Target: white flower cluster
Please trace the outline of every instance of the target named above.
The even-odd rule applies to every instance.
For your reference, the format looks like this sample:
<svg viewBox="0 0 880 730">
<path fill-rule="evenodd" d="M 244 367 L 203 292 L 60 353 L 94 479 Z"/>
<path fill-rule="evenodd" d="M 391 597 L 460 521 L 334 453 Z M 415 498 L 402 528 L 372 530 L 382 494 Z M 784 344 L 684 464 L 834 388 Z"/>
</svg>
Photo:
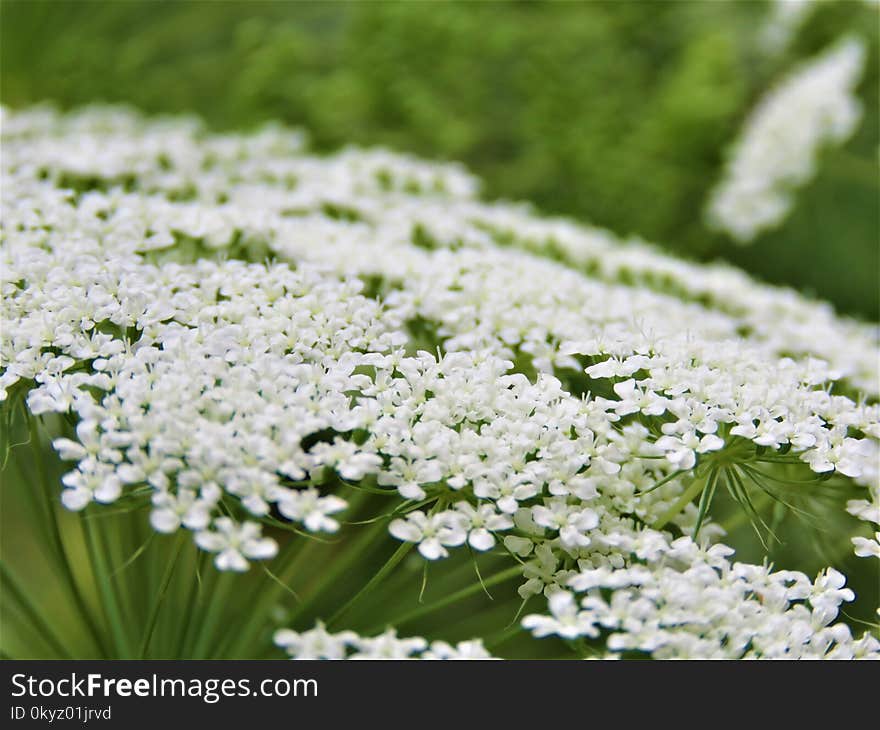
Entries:
<svg viewBox="0 0 880 730">
<path fill-rule="evenodd" d="M 819 0 L 771 0 L 767 20 L 761 28 L 758 38 L 763 50 L 771 54 L 778 54 L 784 52 L 803 25 L 809 18 L 819 4 Z M 867 6 L 880 7 L 880 0 L 862 0 L 863 4 Z"/>
<path fill-rule="evenodd" d="M 72 510 L 150 492 L 153 528 L 164 533 L 186 527 L 223 570 L 242 570 L 278 551 L 262 528 L 293 522 L 310 531 L 335 532 L 347 503 L 337 494 L 339 481 L 386 493 L 397 514 L 388 531 L 433 561 L 459 546 L 509 552 L 525 563 L 521 595 L 554 594 L 585 564 L 621 571 L 674 538 L 660 528 L 712 537 L 722 532 L 687 499 L 693 484 L 721 468 L 776 453 L 806 472 L 841 475 L 865 490 L 852 512 L 863 518 L 877 502 L 879 425 L 876 329 L 838 318 L 829 307 L 755 283 L 733 269 L 683 264 L 641 244 L 622 245 L 603 232 L 536 217 L 520 206 L 477 202 L 477 182 L 457 166 L 431 164 L 381 151 L 347 151 L 325 158 L 306 155 L 301 135 L 273 127 L 251 136 L 210 136 L 193 121 L 147 121 L 130 112 L 100 108 L 64 116 L 43 109 L 3 114 L 1 392 L 13 401 L 25 394 L 32 414 L 67 413 L 76 424 L 76 438 L 54 441 L 60 456 L 77 464 L 64 478 L 64 504 Z M 562 254 L 564 265 L 542 255 L 547 247 Z"/>
<path fill-rule="evenodd" d="M 595 638 L 608 631 L 607 648 L 613 652 L 641 652 L 657 658 L 820 658 L 847 659 L 863 657 L 880 658 L 880 642 L 868 633 L 856 641 L 845 623 L 832 624 L 842 602 L 854 600 L 854 592 L 844 587 L 845 577 L 831 568 L 812 581 L 797 571 L 772 571 L 768 567 L 727 561 L 733 550 L 719 544 L 703 550 L 686 536 L 669 543 L 656 534 L 650 549 L 638 551 L 626 568 L 584 567 L 565 581 L 570 590 L 557 590 L 549 596 L 550 615 L 528 615 L 522 623 L 537 636 L 557 635 L 566 639 Z"/>
<path fill-rule="evenodd" d="M 849 500 L 847 504 L 847 511 L 861 520 L 870 523 L 874 532 L 871 538 L 860 536 L 853 537 L 852 541 L 855 547 L 855 554 L 861 557 L 875 557 L 880 558 L 880 490 L 875 482 L 870 491 L 870 501 L 867 499 Z"/>
<path fill-rule="evenodd" d="M 854 90 L 861 76 L 866 53 L 863 41 L 850 37 L 797 69 L 765 97 L 751 115 L 733 148 L 725 176 L 710 196 L 707 215 L 712 225 L 727 232 L 739 243 L 748 244 L 762 231 L 774 227 L 786 217 L 794 203 L 793 192 L 814 176 L 819 153 L 825 145 L 842 143 L 853 133 L 861 117 L 861 105 Z"/>
<path fill-rule="evenodd" d="M 383 634 L 373 637 L 363 637 L 352 631 L 328 632 L 323 623 L 317 622 L 316 626 L 308 631 L 300 632 L 284 629 L 277 631 L 274 636 L 275 644 L 284 649 L 292 659 L 314 660 L 365 659 L 477 660 L 493 658 L 479 639 L 460 642 L 455 645 L 442 641 L 429 642 L 421 637 L 400 638 L 394 629 L 390 628 Z"/>
<path fill-rule="evenodd" d="M 787 48 L 793 38 L 812 12 L 815 6 L 815 0 L 773 0 L 770 5 L 768 18 L 760 30 L 759 38 L 760 44 L 765 51 L 772 54 L 779 54 Z"/>
</svg>

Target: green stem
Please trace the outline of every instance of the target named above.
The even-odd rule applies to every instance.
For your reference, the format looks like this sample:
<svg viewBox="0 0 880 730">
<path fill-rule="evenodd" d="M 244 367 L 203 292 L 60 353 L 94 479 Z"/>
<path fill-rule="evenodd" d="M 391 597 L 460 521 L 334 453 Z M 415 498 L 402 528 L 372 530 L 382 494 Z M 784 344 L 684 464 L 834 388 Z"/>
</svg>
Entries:
<svg viewBox="0 0 880 730">
<path fill-rule="evenodd" d="M 226 648 L 232 657 L 237 655 L 255 642 L 260 632 L 265 630 L 269 613 L 284 592 L 292 593 L 294 589 L 286 584 L 297 577 L 301 568 L 311 560 L 315 550 L 328 545 L 316 539 L 301 537 L 290 542 L 276 560 L 281 566 L 277 571 L 277 577 L 265 586 L 260 592 L 251 615 L 252 619 L 244 630 L 238 633 Z M 299 615 L 318 598 L 325 587 L 336 579 L 347 566 L 352 557 L 362 556 L 368 546 L 359 544 L 357 550 L 346 550 L 329 562 L 331 567 L 323 573 L 317 589 L 310 591 L 308 597 L 302 600 L 297 599 L 297 605 L 289 616 L 290 620 Z M 347 513 L 354 516 L 361 507 L 370 500 L 370 493 L 353 489 L 354 494 L 344 496 L 348 503 Z M 340 484 L 352 488 L 352 484 Z"/>
<path fill-rule="evenodd" d="M 386 530 L 386 520 L 381 520 L 372 524 L 360 534 L 356 540 L 351 540 L 340 554 L 333 557 L 329 562 L 327 570 L 323 571 L 317 585 L 311 588 L 304 600 L 292 611 L 289 617 L 291 621 L 297 618 L 307 611 L 322 594 L 327 586 L 335 584 L 338 578 L 350 569 L 351 565 L 364 558 L 375 544 L 377 534 L 384 534 Z"/>
<path fill-rule="evenodd" d="M 742 465 L 742 468 L 747 471 L 754 472 L 764 478 L 789 486 L 793 484 L 800 485 L 812 485 L 820 482 L 820 478 L 817 476 L 814 478 L 808 480 L 796 479 L 789 479 L 781 478 L 765 472 L 755 467 L 751 466 Z"/>
<path fill-rule="evenodd" d="M 22 584 L 14 575 L 11 570 L 4 562 L 0 562 L 0 577 L 14 599 L 20 606 L 49 647 L 61 658 L 73 658 L 62 642 L 53 631 L 51 622 L 41 613 L 38 601 L 32 601 L 23 588 Z"/>
<path fill-rule="evenodd" d="M 100 600 L 113 638 L 117 659 L 133 658 L 126 634 L 121 610 L 119 605 L 118 598 L 110 579 L 110 572 L 103 546 L 96 529 L 90 520 L 83 519 L 79 521 L 83 527 L 86 544 L 96 581 Z"/>
<path fill-rule="evenodd" d="M 674 504 L 659 518 L 651 525 L 652 529 L 659 530 L 663 528 L 667 523 L 675 517 L 705 488 L 707 483 L 705 478 L 695 476 L 691 484 Z"/>
<path fill-rule="evenodd" d="M 160 585 L 158 594 L 147 623 L 147 627 L 143 639 L 139 655 L 139 659 L 145 659 L 149 646 L 158 618 L 161 607 L 167 592 L 184 543 L 183 540 L 184 535 L 179 532 L 176 541 L 173 556 L 167 565 Z"/>
<path fill-rule="evenodd" d="M 195 606 L 200 588 L 200 577 L 207 555 L 204 551 L 197 549 L 194 558 L 194 565 L 195 573 L 192 578 L 187 592 L 186 605 L 180 624 L 180 630 L 175 644 L 178 654 L 178 658 L 185 659 L 189 658 L 184 651 L 189 643 L 189 633 L 192 622 L 192 617 L 196 610 Z"/>
<path fill-rule="evenodd" d="M 372 592 L 390 573 L 409 552 L 414 547 L 414 543 L 404 542 L 398 548 L 370 580 L 351 599 L 332 615 L 326 625 L 332 628 L 351 608 L 362 600 Z"/>
<path fill-rule="evenodd" d="M 639 494 L 647 494 L 652 492 L 674 479 L 680 476 L 686 472 L 686 470 L 679 470 L 668 475 L 646 490 L 643 491 Z"/>
<path fill-rule="evenodd" d="M 53 551 L 49 559 L 58 562 L 50 526 L 51 519 L 46 514 L 46 502 L 44 498 L 43 489 L 32 489 L 31 486 L 39 480 L 24 465 L 23 460 L 15 455 L 10 461 L 9 468 L 14 468 L 19 478 L 20 483 L 26 485 L 26 488 L 21 490 L 27 499 L 27 506 L 32 512 L 33 521 L 41 533 L 40 538 L 40 545 L 48 545 Z"/>
<path fill-rule="evenodd" d="M 693 539 L 696 540 L 714 496 L 715 491 L 719 477 L 719 469 L 716 467 L 711 470 L 707 480 L 707 485 L 701 495 L 698 507 L 698 513 L 693 532 Z"/>
<path fill-rule="evenodd" d="M 224 614 L 224 609 L 228 607 L 227 595 L 234 586 L 235 581 L 239 576 L 225 572 L 220 574 L 218 570 L 218 575 L 210 593 L 206 598 L 207 610 L 192 653 L 194 659 L 213 658 L 204 656 L 211 647 L 216 647 L 217 639 L 215 635 L 215 629 Z"/>
<path fill-rule="evenodd" d="M 718 523 L 721 528 L 728 532 L 739 527 L 750 520 L 750 514 L 743 509 L 736 509 L 730 517 L 723 521 Z M 770 501 L 770 497 L 763 493 L 759 493 L 754 500 L 757 508 L 764 508 Z"/>
<path fill-rule="evenodd" d="M 420 606 L 389 620 L 381 625 L 375 625 L 364 633 L 369 634 L 381 632 L 388 624 L 396 627 L 421 617 L 427 615 L 475 594 L 482 592 L 484 588 L 490 587 L 522 575 L 522 566 L 515 565 L 496 574 L 483 581 L 479 581 L 451 594 L 432 604 Z"/>
<path fill-rule="evenodd" d="M 44 501 L 44 506 L 48 519 L 47 524 L 50 543 L 54 553 L 56 565 L 69 589 L 79 612 L 95 642 L 96 646 L 103 655 L 108 656 L 108 647 L 104 644 L 102 635 L 86 602 L 75 576 L 62 538 L 56 511 L 56 495 L 50 483 L 43 459 L 43 451 L 36 417 L 30 416 L 27 419 L 35 467 Z"/>
</svg>

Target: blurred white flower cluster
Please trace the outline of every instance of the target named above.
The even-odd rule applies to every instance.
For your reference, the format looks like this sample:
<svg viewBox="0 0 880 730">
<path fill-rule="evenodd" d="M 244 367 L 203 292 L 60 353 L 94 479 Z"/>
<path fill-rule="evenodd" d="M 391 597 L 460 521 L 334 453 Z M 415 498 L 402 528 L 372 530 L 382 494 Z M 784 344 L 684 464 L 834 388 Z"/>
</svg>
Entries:
<svg viewBox="0 0 880 730">
<path fill-rule="evenodd" d="M 820 0 L 772 0 L 769 7 L 767 20 L 761 28 L 758 38 L 764 51 L 774 55 L 783 52 L 797 34 L 802 25 L 807 21 L 820 3 Z M 862 0 L 862 4 L 875 7 L 880 6 L 880 0 Z"/>
<path fill-rule="evenodd" d="M 728 562 L 724 546 L 701 547 L 724 532 L 695 500 L 725 480 L 735 496 L 767 470 L 794 469 L 799 474 L 835 474 L 863 494 L 848 505 L 854 516 L 877 523 L 879 431 L 877 329 L 836 317 L 828 306 L 756 283 L 734 269 L 691 265 L 566 221 L 541 219 L 522 206 L 478 202 L 476 181 L 458 166 L 433 164 L 381 151 L 346 150 L 329 157 L 309 156 L 301 134 L 270 127 L 250 136 L 211 135 L 192 120 L 146 120 L 127 110 L 96 108 L 64 116 L 47 109 L 3 113 L 1 388 L 6 399 L 24 397 L 31 414 L 68 413 L 76 423 L 76 439 L 58 438 L 53 445 L 74 467 L 64 478 L 63 504 L 75 510 L 147 490 L 152 496 L 151 525 L 161 533 L 187 528 L 220 569 L 239 571 L 278 552 L 263 526 L 287 521 L 311 532 L 335 532 L 348 503 L 338 494 L 340 483 L 384 494 L 396 513 L 388 531 L 433 561 L 458 548 L 504 551 L 523 564 L 522 597 L 547 595 L 552 616 L 527 620 L 536 633 L 587 636 L 613 630 L 614 646 L 668 655 L 876 653 L 874 639 L 852 640 L 845 625 L 831 625 L 846 590 L 824 596 L 822 582 Z M 480 654 L 480 647 L 328 634 L 319 626 L 310 633 L 282 632 L 276 639 L 294 655 Z M 579 609 L 567 589 L 589 587 L 589 604 Z M 857 554 L 877 553 L 875 543 L 859 534 Z M 759 598 L 765 584 L 779 592 L 772 604 Z M 654 586 L 652 595 L 634 596 L 634 585 Z M 706 629 L 723 606 L 725 622 Z"/>
<path fill-rule="evenodd" d="M 816 4 L 816 0 L 772 0 L 768 10 L 768 17 L 761 29 L 758 37 L 762 48 L 765 52 L 772 54 L 779 54 L 786 49 L 800 28 L 812 13 Z"/>
<path fill-rule="evenodd" d="M 863 41 L 849 37 L 794 71 L 760 101 L 732 149 L 725 175 L 710 196 L 706 215 L 713 226 L 728 233 L 737 243 L 748 244 L 762 231 L 775 227 L 786 217 L 793 206 L 795 191 L 814 176 L 819 154 L 828 145 L 841 143 L 851 136 L 861 119 L 861 104 L 855 94 L 855 88 L 861 78 L 866 52 Z M 803 4 L 782 3 L 779 8 L 794 10 L 808 7 Z"/>
</svg>

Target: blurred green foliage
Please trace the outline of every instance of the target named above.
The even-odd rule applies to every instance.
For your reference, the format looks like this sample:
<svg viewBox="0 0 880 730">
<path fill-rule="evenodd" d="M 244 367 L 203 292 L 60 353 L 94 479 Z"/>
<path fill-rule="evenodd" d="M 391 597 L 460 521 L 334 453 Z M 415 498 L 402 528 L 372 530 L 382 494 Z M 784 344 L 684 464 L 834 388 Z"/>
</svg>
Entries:
<svg viewBox="0 0 880 730">
<path fill-rule="evenodd" d="M 878 13 L 862 2 L 822 2 L 785 52 L 773 58 L 762 52 L 757 38 L 768 9 L 764 2 L 698 0 L 678 2 L 226 2 L 2 0 L 2 102 L 16 106 L 49 99 L 67 107 L 98 100 L 130 102 L 149 112 L 197 112 L 216 128 L 246 128 L 273 118 L 308 128 L 317 149 L 330 150 L 346 144 L 385 145 L 431 158 L 461 160 L 486 180 L 485 196 L 531 200 L 546 212 L 571 215 L 625 235 L 635 234 L 697 259 L 727 258 L 762 278 L 830 299 L 843 311 L 877 319 L 880 222 L 878 171 Z M 826 154 L 818 177 L 800 196 L 797 209 L 785 225 L 744 250 L 706 229 L 702 214 L 707 192 L 720 175 L 726 148 L 762 92 L 795 64 L 847 31 L 867 38 L 871 51 L 860 90 L 867 113 L 857 134 L 844 148 Z"/>
</svg>

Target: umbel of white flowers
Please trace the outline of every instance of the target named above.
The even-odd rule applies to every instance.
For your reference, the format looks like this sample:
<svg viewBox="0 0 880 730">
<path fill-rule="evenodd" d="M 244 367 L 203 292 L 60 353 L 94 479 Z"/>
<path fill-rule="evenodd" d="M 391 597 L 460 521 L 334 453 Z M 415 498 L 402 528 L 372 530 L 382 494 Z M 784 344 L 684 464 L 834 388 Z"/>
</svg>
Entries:
<svg viewBox="0 0 880 730">
<path fill-rule="evenodd" d="M 25 397 L 31 414 L 70 413 L 77 423 L 75 439 L 56 439 L 54 447 L 71 465 L 60 498 L 73 511 L 147 487 L 152 493 L 151 525 L 161 533 L 188 529 L 221 570 L 241 571 L 276 554 L 278 544 L 261 532 L 270 511 L 309 532 L 335 532 L 347 502 L 328 487 L 327 473 L 384 494 L 397 515 L 388 531 L 434 561 L 465 545 L 476 551 L 502 550 L 523 563 L 521 596 L 547 596 L 550 614 L 525 619 L 535 634 L 607 639 L 607 651 L 638 650 L 661 656 L 851 656 L 877 654 L 878 642 L 834 622 L 840 602 L 853 599 L 835 570 L 816 577 L 733 562 L 707 507 L 720 482 L 739 495 L 781 465 L 842 480 L 862 491 L 848 509 L 867 523 L 878 523 L 878 464 L 877 339 L 876 328 L 837 317 L 827 305 L 756 283 L 730 267 L 685 264 L 638 243 L 624 244 L 605 232 L 535 216 L 526 207 L 478 202 L 476 181 L 458 166 L 433 164 L 379 150 L 309 156 L 302 135 L 272 126 L 250 136 L 209 134 L 194 120 L 148 120 L 123 109 L 97 108 L 63 116 L 47 109 L 3 113 L 1 388 L 5 398 Z M 328 634 L 320 625 L 310 633 L 281 632 L 276 640 L 294 656 L 482 654 L 478 644 L 429 646 L 422 640 Z M 868 530 L 853 539 L 859 555 L 880 553 Z M 562 262 L 542 255 L 551 246 Z"/>
<path fill-rule="evenodd" d="M 776 54 L 783 52 L 795 36 L 800 28 L 820 4 L 819 0 L 771 0 L 766 19 L 758 34 L 759 41 L 765 53 Z M 861 0 L 864 5 L 880 9 L 880 0 Z"/>
<path fill-rule="evenodd" d="M 795 192 L 815 175 L 819 153 L 829 144 L 840 144 L 851 136 L 861 119 L 862 109 L 854 90 L 862 74 L 866 53 L 863 41 L 849 37 L 794 71 L 759 102 L 732 149 L 724 176 L 710 196 L 707 213 L 710 224 L 726 232 L 738 243 L 748 244 L 762 231 L 775 227 L 787 216 L 794 204 Z"/>
</svg>

